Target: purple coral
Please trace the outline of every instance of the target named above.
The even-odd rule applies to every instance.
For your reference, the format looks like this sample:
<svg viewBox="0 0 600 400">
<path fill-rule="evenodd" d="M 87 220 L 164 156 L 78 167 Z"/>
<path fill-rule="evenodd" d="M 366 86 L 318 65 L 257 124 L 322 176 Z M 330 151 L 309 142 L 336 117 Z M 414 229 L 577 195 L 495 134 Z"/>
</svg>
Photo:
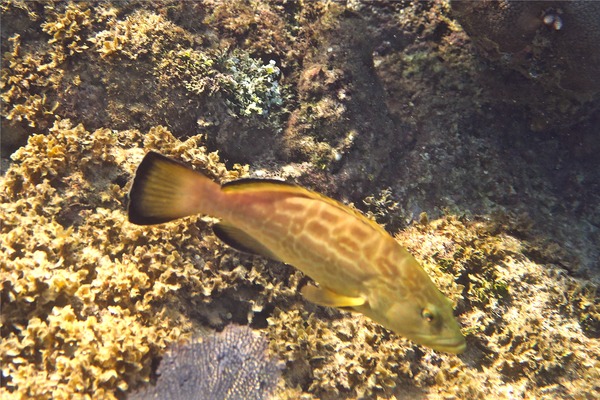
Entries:
<svg viewBox="0 0 600 400">
<path fill-rule="evenodd" d="M 213 334 L 191 343 L 176 346 L 167 353 L 159 365 L 156 385 L 150 385 L 130 395 L 128 399 L 204 399 L 209 400 L 232 399 L 251 399 L 258 400 L 267 399 L 273 391 L 278 381 L 281 369 L 277 360 L 269 358 L 267 354 L 267 340 L 253 333 L 252 329 L 245 326 L 229 325 L 220 333 Z"/>
</svg>

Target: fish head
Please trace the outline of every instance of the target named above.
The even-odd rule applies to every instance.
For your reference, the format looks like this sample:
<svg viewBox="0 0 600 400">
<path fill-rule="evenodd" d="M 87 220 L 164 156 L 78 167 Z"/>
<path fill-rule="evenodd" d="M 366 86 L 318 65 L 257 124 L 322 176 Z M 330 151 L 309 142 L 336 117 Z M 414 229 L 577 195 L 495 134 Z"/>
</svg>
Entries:
<svg viewBox="0 0 600 400">
<path fill-rule="evenodd" d="M 451 305 L 447 299 L 443 297 L 442 302 L 434 302 L 428 301 L 409 304 L 396 304 L 390 308 L 389 317 L 394 323 L 392 330 L 399 332 L 416 343 L 429 347 L 435 350 L 449 353 L 458 354 L 462 353 L 466 348 L 466 341 L 454 316 Z"/>
<path fill-rule="evenodd" d="M 418 292 L 413 292 L 404 288 L 395 287 L 388 282 L 384 287 L 380 287 L 369 299 L 370 312 L 364 314 L 371 314 L 373 318 L 392 331 L 409 339 L 418 344 L 426 346 L 438 351 L 456 354 L 464 352 L 466 348 L 466 342 L 458 323 L 453 314 L 452 302 L 442 294 L 428 277 L 425 287 L 421 287 Z"/>
</svg>

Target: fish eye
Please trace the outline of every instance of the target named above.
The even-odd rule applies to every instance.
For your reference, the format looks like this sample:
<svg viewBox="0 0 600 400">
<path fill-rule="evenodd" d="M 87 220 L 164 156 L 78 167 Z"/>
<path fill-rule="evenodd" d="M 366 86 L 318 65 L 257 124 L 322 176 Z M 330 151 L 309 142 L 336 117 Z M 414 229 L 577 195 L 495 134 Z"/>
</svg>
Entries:
<svg viewBox="0 0 600 400">
<path fill-rule="evenodd" d="M 426 320 L 428 322 L 432 322 L 434 319 L 434 315 L 432 311 L 431 311 L 427 308 L 423 308 L 422 312 L 421 313 L 422 318 Z"/>
</svg>

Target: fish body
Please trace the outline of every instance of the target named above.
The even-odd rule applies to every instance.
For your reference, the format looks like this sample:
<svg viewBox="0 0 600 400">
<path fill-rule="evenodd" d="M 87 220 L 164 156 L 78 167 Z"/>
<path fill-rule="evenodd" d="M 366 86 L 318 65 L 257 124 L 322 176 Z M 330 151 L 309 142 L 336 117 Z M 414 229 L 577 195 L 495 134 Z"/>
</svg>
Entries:
<svg viewBox="0 0 600 400">
<path fill-rule="evenodd" d="M 239 250 L 259 254 L 294 266 L 313 279 L 320 286 L 307 285 L 302 292 L 307 299 L 321 305 L 350 309 L 362 313 L 385 327 L 418 343 L 440 351 L 462 353 L 467 345 L 453 314 L 452 304 L 437 288 L 413 256 L 379 225 L 345 205 L 321 194 L 280 181 L 247 179 L 231 182 L 220 186 L 205 176 L 154 152 L 147 154 L 137 170 L 130 193 L 129 218 L 131 222 L 144 225 L 166 222 L 177 218 L 200 213 L 218 218 L 222 221 L 214 226 L 215 234 L 226 243 Z"/>
</svg>

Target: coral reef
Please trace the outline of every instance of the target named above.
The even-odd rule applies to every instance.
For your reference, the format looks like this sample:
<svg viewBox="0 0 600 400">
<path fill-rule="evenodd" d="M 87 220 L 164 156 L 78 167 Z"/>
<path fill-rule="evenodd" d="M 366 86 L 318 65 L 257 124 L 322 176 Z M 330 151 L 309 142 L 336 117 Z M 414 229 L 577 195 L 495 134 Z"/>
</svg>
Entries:
<svg viewBox="0 0 600 400">
<path fill-rule="evenodd" d="M 533 79 L 480 56 L 446 1 L 360 2 L 203 1 L 123 2 L 27 2 L 14 0 L 1 2 L 2 176 L 0 180 L 1 398 L 121 398 L 155 380 L 155 368 L 171 347 L 235 323 L 259 332 L 285 366 L 273 397 L 285 399 L 394 398 L 597 398 L 600 378 L 600 275 L 600 181 L 597 100 L 584 100 L 576 86 L 555 91 L 540 80 L 567 86 L 543 57 L 563 48 L 562 37 L 579 34 L 589 27 L 583 20 L 565 18 L 577 7 L 596 6 L 588 2 L 572 2 L 549 11 L 525 40 L 533 40 L 533 60 L 542 68 Z M 307 303 L 298 291 L 308 280 L 290 266 L 238 253 L 222 245 L 210 230 L 211 219 L 198 216 L 155 227 L 137 227 L 125 221 L 126 193 L 137 165 L 147 150 L 155 150 L 193 166 L 220 182 L 247 176 L 286 177 L 368 212 L 413 252 L 453 303 L 469 345 L 462 356 L 439 354 L 401 339 L 364 317 Z"/>
<path fill-rule="evenodd" d="M 600 72 L 598 65 L 600 61 L 600 6 L 597 2 L 547 1 L 525 2 L 506 0 L 500 2 L 484 1 L 472 3 L 458 1 L 451 3 L 459 21 L 482 48 L 486 50 L 491 58 L 498 60 L 503 59 L 504 63 L 520 71 L 527 77 L 532 78 L 549 88 L 562 90 L 563 95 L 569 90 L 572 95 L 583 99 L 593 97 L 600 92 L 600 84 L 596 78 Z"/>
<path fill-rule="evenodd" d="M 277 361 L 269 359 L 266 352 L 268 344 L 264 338 L 256 336 L 250 328 L 230 324 L 220 333 L 204 337 L 199 341 L 176 345 L 169 350 L 161 361 L 157 371 L 158 375 L 156 385 L 146 387 L 130 395 L 128 399 L 178 399 L 187 400 L 200 399 L 213 400 L 233 398 L 238 399 L 259 400 L 269 398 L 279 380 L 280 372 Z"/>
<path fill-rule="evenodd" d="M 150 356 L 168 343 L 181 337 L 181 330 L 190 330 L 191 322 L 181 321 L 180 305 L 173 296 L 182 285 L 197 284 L 194 292 L 201 298 L 224 289 L 225 282 L 235 278 L 239 272 L 222 270 L 225 275 L 211 277 L 211 261 L 192 255 L 183 260 L 178 238 L 169 244 L 158 237 L 154 244 L 145 240 L 147 233 L 127 223 L 123 208 L 126 194 L 125 186 L 143 152 L 135 143 L 160 144 L 162 151 L 173 145 L 180 157 L 191 159 L 214 176 L 229 179 L 240 176 L 244 169 L 229 172 L 218 162 L 215 153 L 207 154 L 195 138 L 180 144 L 161 127 L 143 136 L 137 131 L 118 133 L 105 129 L 87 133 L 81 125 L 73 127 L 65 119 L 52 128 L 49 134 L 31 136 L 29 144 L 12 155 L 15 162 L 2 181 L 2 204 L 2 339 L 1 352 L 4 390 L 41 398 L 51 395 L 67 397 L 78 391 L 110 398 L 114 389 L 126 390 L 129 385 L 149 376 Z M 179 230 L 178 237 L 198 236 L 198 228 L 190 225 Z M 213 323 L 219 324 L 219 316 L 212 316 Z"/>
<path fill-rule="evenodd" d="M 159 227 L 137 227 L 125 222 L 124 204 L 128 179 L 146 149 L 157 149 L 192 164 L 219 179 L 234 179 L 247 171 L 240 166 L 230 172 L 193 137 L 182 143 L 161 127 L 142 135 L 139 131 L 87 131 L 64 120 L 53 127 L 49 135 L 31 136 L 29 144 L 18 151 L 2 185 L 2 337 L 3 393 L 43 397 L 51 393 L 67 397 L 74 393 L 111 397 L 150 378 L 152 362 L 170 344 L 190 337 L 201 325 L 219 327 L 231 321 L 265 327 L 271 350 L 286 362 L 285 385 L 278 393 L 279 398 L 297 398 L 299 389 L 318 398 L 361 397 L 402 395 L 406 391 L 421 396 L 430 395 L 523 397 L 527 394 L 566 396 L 597 390 L 599 320 L 597 286 L 570 278 L 557 266 L 536 264 L 524 254 L 523 242 L 508 233 L 516 229 L 512 218 L 470 222 L 451 217 L 413 226 L 397 238 L 417 255 L 445 293 L 457 304 L 459 317 L 468 335 L 468 352 L 462 357 L 439 355 L 397 337 L 366 318 L 306 303 L 297 295 L 302 276 L 288 267 L 224 250 L 199 216 Z"/>
</svg>

